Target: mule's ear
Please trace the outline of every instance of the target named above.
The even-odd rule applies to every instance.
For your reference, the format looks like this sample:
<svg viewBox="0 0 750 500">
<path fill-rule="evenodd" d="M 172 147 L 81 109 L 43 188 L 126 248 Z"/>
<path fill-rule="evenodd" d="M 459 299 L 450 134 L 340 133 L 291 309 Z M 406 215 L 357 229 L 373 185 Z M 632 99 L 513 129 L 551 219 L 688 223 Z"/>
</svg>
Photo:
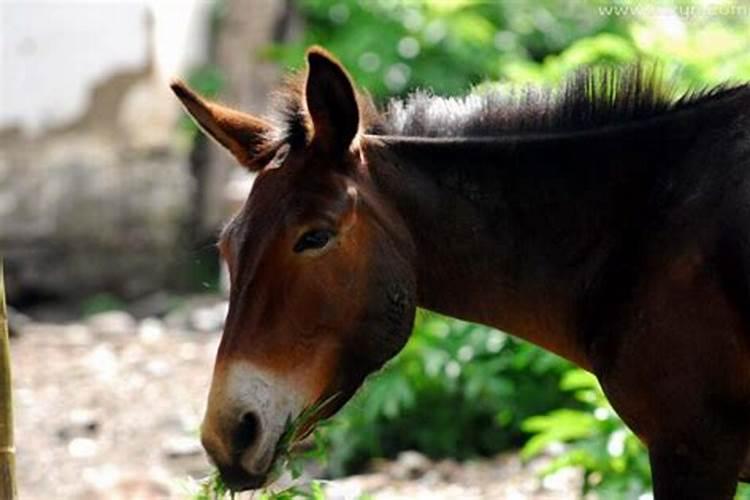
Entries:
<svg viewBox="0 0 750 500">
<path fill-rule="evenodd" d="M 314 129 L 313 141 L 318 143 L 333 154 L 340 154 L 348 149 L 359 128 L 359 112 L 357 98 L 351 81 L 346 71 L 333 57 L 320 47 L 311 47 L 307 53 L 308 70 L 305 91 L 306 105 L 312 121 Z"/>
<path fill-rule="evenodd" d="M 262 169 L 273 156 L 275 148 L 266 146 L 268 133 L 272 131 L 272 126 L 264 120 L 231 109 L 204 99 L 183 82 L 175 79 L 170 86 L 172 90 L 180 100 L 186 110 L 203 131 L 231 152 L 242 165 L 253 171 Z"/>
</svg>

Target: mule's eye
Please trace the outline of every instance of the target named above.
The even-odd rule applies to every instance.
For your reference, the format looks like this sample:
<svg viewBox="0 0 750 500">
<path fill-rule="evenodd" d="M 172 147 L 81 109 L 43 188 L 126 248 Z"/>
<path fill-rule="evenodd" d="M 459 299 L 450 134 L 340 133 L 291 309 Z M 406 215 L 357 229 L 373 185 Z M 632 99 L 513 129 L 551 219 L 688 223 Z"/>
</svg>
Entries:
<svg viewBox="0 0 750 500">
<path fill-rule="evenodd" d="M 295 244 L 293 249 L 295 253 L 300 253 L 309 250 L 320 249 L 326 246 L 335 234 L 329 230 L 311 230 L 302 235 Z"/>
</svg>

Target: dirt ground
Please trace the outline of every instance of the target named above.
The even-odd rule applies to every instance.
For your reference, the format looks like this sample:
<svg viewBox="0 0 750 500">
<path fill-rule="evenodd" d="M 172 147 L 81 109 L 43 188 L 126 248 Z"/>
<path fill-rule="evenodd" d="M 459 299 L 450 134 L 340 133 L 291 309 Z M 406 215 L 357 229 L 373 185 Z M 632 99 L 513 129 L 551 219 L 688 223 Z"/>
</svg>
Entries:
<svg viewBox="0 0 750 500">
<path fill-rule="evenodd" d="M 63 324 L 29 322 L 21 330 L 21 335 L 11 340 L 13 363 L 18 480 L 21 500 L 73 499 L 144 500 L 189 498 L 189 477 L 203 478 L 210 469 L 199 444 L 197 432 L 204 406 L 225 305 L 217 300 L 202 301 L 199 306 L 184 308 L 191 312 L 137 320 L 123 312 L 103 313 L 75 323 Z M 366 493 L 377 499 L 554 499 L 573 498 L 581 477 L 572 472 L 541 480 L 536 475 L 540 462 L 524 467 L 515 455 L 504 455 L 491 460 L 460 464 L 450 461 L 432 462 L 415 452 L 405 452 L 397 461 L 376 463 L 371 473 L 325 483 L 329 499 L 355 499 Z"/>
</svg>

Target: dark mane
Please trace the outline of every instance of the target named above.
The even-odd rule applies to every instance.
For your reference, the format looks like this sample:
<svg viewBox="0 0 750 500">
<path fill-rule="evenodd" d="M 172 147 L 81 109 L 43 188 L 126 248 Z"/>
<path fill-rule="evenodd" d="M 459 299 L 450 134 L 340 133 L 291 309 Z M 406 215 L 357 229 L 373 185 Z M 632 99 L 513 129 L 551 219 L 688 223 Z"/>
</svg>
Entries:
<svg viewBox="0 0 750 500">
<path fill-rule="evenodd" d="M 439 97 L 423 91 L 416 92 L 404 100 L 394 100 L 388 106 L 380 133 L 399 136 L 448 137 L 492 136 L 523 132 L 553 132 L 578 131 L 639 121 L 720 99 L 741 90 L 750 89 L 748 85 L 726 86 L 690 90 L 680 94 L 673 83 L 665 82 L 657 66 L 630 65 L 619 68 L 590 68 L 578 71 L 559 88 L 526 87 L 507 90 L 500 87 L 480 88 L 463 97 Z"/>
<path fill-rule="evenodd" d="M 403 99 L 391 100 L 383 113 L 379 113 L 368 95 L 359 94 L 362 128 L 368 134 L 423 137 L 487 137 L 528 132 L 532 133 L 579 131 L 638 122 L 666 114 L 715 102 L 741 91 L 750 91 L 750 84 L 727 85 L 679 91 L 675 83 L 664 79 L 658 65 L 635 64 L 621 67 L 597 67 L 578 70 L 559 87 L 484 85 L 461 97 L 440 97 L 422 89 Z M 309 139 L 310 129 L 303 105 L 304 79 L 294 74 L 277 95 L 274 118 L 282 133 L 282 138 L 293 143 Z"/>
</svg>

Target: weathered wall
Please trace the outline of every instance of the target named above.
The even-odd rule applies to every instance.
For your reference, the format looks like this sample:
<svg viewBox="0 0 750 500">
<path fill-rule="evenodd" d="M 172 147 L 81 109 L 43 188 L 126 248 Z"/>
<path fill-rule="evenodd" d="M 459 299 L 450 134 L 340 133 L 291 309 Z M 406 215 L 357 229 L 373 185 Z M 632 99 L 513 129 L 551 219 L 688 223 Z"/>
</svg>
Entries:
<svg viewBox="0 0 750 500">
<path fill-rule="evenodd" d="M 109 292 L 128 298 L 162 287 L 186 259 L 180 239 L 196 187 L 187 165 L 187 154 L 175 146 L 175 122 L 180 111 L 159 72 L 156 57 L 154 19 L 149 10 L 135 2 L 117 7 L 87 4 L 59 6 L 13 4 L 3 21 L 4 34 L 3 55 L 8 55 L 2 78 L 11 78 L 1 94 L 5 105 L 0 132 L 0 252 L 5 260 L 8 295 L 11 303 L 39 298 L 83 298 L 94 293 Z M 129 44 L 141 53 L 128 55 L 127 49 L 102 53 L 102 47 Z M 76 10 L 82 16 L 69 25 L 54 22 L 55 16 L 75 18 Z M 59 101 L 48 97 L 59 79 Z M 121 37 L 115 41 L 105 39 L 109 28 Z M 29 21 L 29 33 L 18 31 L 21 22 Z M 88 40 L 79 40 L 79 27 L 91 35 Z M 29 80 L 19 67 L 42 78 Z M 39 66 L 50 65 L 48 75 Z M 73 107 L 65 99 L 77 101 Z"/>
<path fill-rule="evenodd" d="M 123 87 L 121 78 L 102 83 L 102 91 L 113 87 L 122 90 L 122 98 L 109 102 L 97 115 L 96 126 L 87 123 L 86 116 L 75 123 L 33 139 L 7 132 L 0 139 L 0 248 L 5 259 L 9 298 L 21 300 L 25 296 L 82 297 L 95 292 L 107 291 L 126 296 L 132 296 L 163 286 L 179 256 L 179 236 L 193 196 L 195 186 L 187 168 L 186 155 L 177 153 L 168 142 L 159 142 L 157 137 L 169 138 L 172 127 L 161 126 L 155 116 L 139 127 L 122 125 L 123 115 L 129 110 L 125 100 L 136 92 L 160 93 L 133 83 Z M 142 134 L 150 127 L 160 133 Z"/>
<path fill-rule="evenodd" d="M 57 109 L 55 99 L 34 101 L 38 114 L 17 105 L 0 114 L 0 253 L 5 258 L 8 293 L 12 304 L 41 297 L 78 299 L 106 291 L 128 299 L 182 281 L 196 258 L 198 244 L 211 239 L 228 212 L 227 184 L 232 175 L 248 180 L 224 152 L 205 142 L 192 154 L 180 140 L 175 124 L 182 112 L 167 87 L 164 62 L 158 56 L 165 52 L 157 43 L 181 43 L 159 35 L 160 17 L 140 15 L 141 27 L 123 35 L 120 31 L 115 46 L 130 45 L 143 52 L 140 58 L 116 57 L 119 62 L 100 75 L 86 91 L 82 107 L 74 113 Z M 253 0 L 251 9 L 245 0 L 225 0 L 217 32 L 209 38 L 210 10 L 205 2 L 187 2 L 184 6 L 201 4 L 202 43 L 191 40 L 190 47 L 203 46 L 203 55 L 225 72 L 227 84 L 222 100 L 245 110 L 262 113 L 267 97 L 280 75 L 273 64 L 263 60 L 259 52 L 270 42 L 286 39 L 296 26 L 290 13 L 291 1 Z M 111 27 L 84 25 L 92 30 L 89 42 L 77 40 L 78 53 L 60 55 L 70 59 L 52 68 L 44 81 L 29 81 L 28 94 L 34 85 L 47 92 L 57 73 L 81 71 L 83 66 L 113 40 L 105 40 Z M 58 24 L 50 23 L 51 28 L 36 28 L 40 40 L 20 38 L 1 50 L 58 50 L 53 45 L 39 47 L 34 44 L 51 43 L 46 29 L 58 30 Z M 59 11 L 37 6 L 27 16 L 64 15 L 83 23 L 118 23 L 116 16 L 96 17 L 87 10 L 80 19 L 68 10 Z M 4 101 L 23 99 L 24 86 L 17 83 L 1 89 Z M 158 1 L 151 10 L 132 2 L 129 8 L 141 13 L 158 11 Z M 73 88 L 62 84 L 70 75 L 60 79 L 60 99 Z M 91 4 L 69 4 L 68 9 L 91 9 Z M 45 106 L 50 107 L 49 120 L 40 120 Z M 125 26 L 126 11 L 117 10 Z M 247 185 L 242 186 L 240 198 L 247 192 Z M 184 77 L 188 68 L 176 72 Z"/>
</svg>

